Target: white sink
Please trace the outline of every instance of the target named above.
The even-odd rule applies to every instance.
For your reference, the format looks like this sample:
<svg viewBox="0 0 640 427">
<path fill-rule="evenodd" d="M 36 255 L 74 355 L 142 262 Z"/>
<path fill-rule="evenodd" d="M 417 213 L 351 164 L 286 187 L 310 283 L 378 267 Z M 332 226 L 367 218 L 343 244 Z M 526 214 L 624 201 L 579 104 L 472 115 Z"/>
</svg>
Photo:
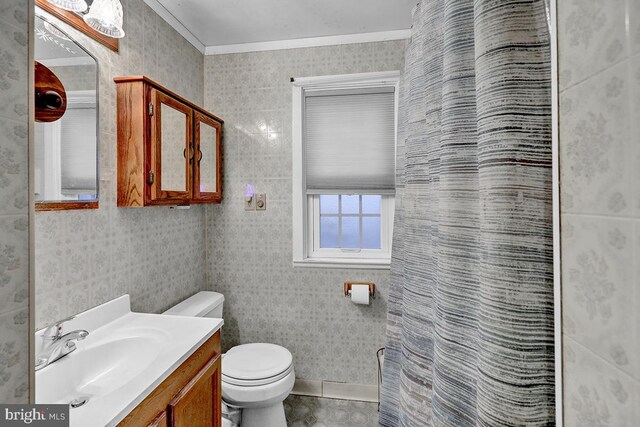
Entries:
<svg viewBox="0 0 640 427">
<path fill-rule="evenodd" d="M 68 403 L 79 396 L 88 397 L 103 396 L 113 392 L 135 379 L 157 360 L 162 346 L 170 337 L 168 333 L 150 328 L 129 328 L 125 327 L 113 334 L 105 334 L 101 336 L 91 334 L 84 340 L 78 343 L 78 350 L 63 358 L 37 373 L 37 400 L 49 403 Z"/>
<path fill-rule="evenodd" d="M 200 318 L 134 313 L 129 310 L 129 297 L 126 295 L 83 313 L 65 323 L 63 333 L 78 329 L 86 329 L 90 333 L 84 340 L 77 342 L 77 350 L 36 372 L 36 403 L 69 403 L 80 400 L 87 400 L 82 406 L 70 409 L 71 426 L 88 426 L 115 425 L 120 421 L 177 367 L 222 326 L 222 319 Z M 41 330 L 36 335 L 36 343 L 40 342 Z"/>
</svg>

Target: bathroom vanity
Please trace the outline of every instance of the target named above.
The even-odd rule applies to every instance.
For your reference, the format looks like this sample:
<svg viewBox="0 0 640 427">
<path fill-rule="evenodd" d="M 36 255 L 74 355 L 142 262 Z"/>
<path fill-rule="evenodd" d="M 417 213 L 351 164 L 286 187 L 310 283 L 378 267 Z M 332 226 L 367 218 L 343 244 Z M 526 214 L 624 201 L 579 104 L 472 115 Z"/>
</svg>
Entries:
<svg viewBox="0 0 640 427">
<path fill-rule="evenodd" d="M 189 427 L 208 426 L 218 427 L 221 422 L 221 369 L 220 346 L 220 333 L 219 331 L 199 348 L 166 379 L 158 386 L 134 409 L 117 426 Z"/>
<path fill-rule="evenodd" d="M 42 368 L 36 371 L 36 403 L 59 404 L 70 404 L 70 427 L 103 426 L 155 426 L 190 427 L 219 426 L 221 422 L 221 370 L 220 329 L 223 323 L 221 319 L 135 313 L 130 310 L 129 296 L 125 295 L 54 325 L 54 330 L 60 327 L 61 337 L 77 336 L 76 332 L 89 332 L 81 335 L 83 339 L 72 344 L 77 348 L 64 357 L 49 363 L 44 362 Z M 36 333 L 36 355 L 47 355 L 43 348 L 43 330 Z"/>
</svg>

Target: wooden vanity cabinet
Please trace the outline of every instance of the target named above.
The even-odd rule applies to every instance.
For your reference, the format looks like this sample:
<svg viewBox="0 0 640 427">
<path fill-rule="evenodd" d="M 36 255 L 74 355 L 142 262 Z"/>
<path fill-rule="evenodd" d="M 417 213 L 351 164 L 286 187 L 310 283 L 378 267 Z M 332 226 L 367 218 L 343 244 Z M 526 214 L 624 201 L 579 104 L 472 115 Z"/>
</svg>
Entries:
<svg viewBox="0 0 640 427">
<path fill-rule="evenodd" d="M 160 205 L 187 205 L 195 203 L 220 203 L 222 195 L 222 129 L 223 121 L 219 118 L 144 76 L 114 78 L 117 89 L 118 187 L 117 206 L 122 207 L 136 207 Z"/>
<path fill-rule="evenodd" d="M 220 330 L 206 342 L 166 379 L 119 423 L 117 427 L 221 427 L 222 419 L 222 409 L 220 339 Z"/>
<path fill-rule="evenodd" d="M 222 181 L 222 123 L 210 117 L 199 112 L 194 112 L 194 140 L 195 144 L 194 179 L 192 203 L 220 203 L 222 195 L 221 187 Z"/>
<path fill-rule="evenodd" d="M 172 427 L 186 427 L 211 426 L 216 414 L 220 414 L 220 405 L 213 400 L 215 396 L 221 397 L 221 381 L 220 377 L 221 367 L 221 359 L 218 357 L 210 360 L 207 364 L 172 400 L 168 406 L 168 413 L 169 425 Z"/>
</svg>

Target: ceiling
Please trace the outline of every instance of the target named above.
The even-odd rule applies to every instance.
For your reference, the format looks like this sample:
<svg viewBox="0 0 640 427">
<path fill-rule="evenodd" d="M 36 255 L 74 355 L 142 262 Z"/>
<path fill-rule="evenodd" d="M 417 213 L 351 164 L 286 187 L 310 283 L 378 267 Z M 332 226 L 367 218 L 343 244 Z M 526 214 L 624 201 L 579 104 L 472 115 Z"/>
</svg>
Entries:
<svg viewBox="0 0 640 427">
<path fill-rule="evenodd" d="M 175 27 L 176 21 L 186 29 L 204 47 L 322 37 L 409 30 L 411 23 L 411 11 L 417 0 L 144 0 L 155 10 L 159 4 L 166 10 L 161 15 Z"/>
</svg>

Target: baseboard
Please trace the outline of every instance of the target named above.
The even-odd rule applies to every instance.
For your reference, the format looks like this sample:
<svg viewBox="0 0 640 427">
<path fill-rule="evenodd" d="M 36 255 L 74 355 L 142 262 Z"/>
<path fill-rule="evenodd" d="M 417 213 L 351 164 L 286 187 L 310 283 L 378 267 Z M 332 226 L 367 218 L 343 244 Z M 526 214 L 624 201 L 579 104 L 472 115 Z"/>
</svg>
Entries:
<svg viewBox="0 0 640 427">
<path fill-rule="evenodd" d="M 297 395 L 317 397 L 322 397 L 322 381 L 311 380 L 307 380 L 299 378 L 295 379 L 294 387 L 291 394 Z"/>
<path fill-rule="evenodd" d="M 308 380 L 296 378 L 292 394 L 297 395 L 319 397 L 369 402 L 378 402 L 378 389 L 376 385 L 366 385 L 328 381 L 314 380 Z"/>
</svg>

